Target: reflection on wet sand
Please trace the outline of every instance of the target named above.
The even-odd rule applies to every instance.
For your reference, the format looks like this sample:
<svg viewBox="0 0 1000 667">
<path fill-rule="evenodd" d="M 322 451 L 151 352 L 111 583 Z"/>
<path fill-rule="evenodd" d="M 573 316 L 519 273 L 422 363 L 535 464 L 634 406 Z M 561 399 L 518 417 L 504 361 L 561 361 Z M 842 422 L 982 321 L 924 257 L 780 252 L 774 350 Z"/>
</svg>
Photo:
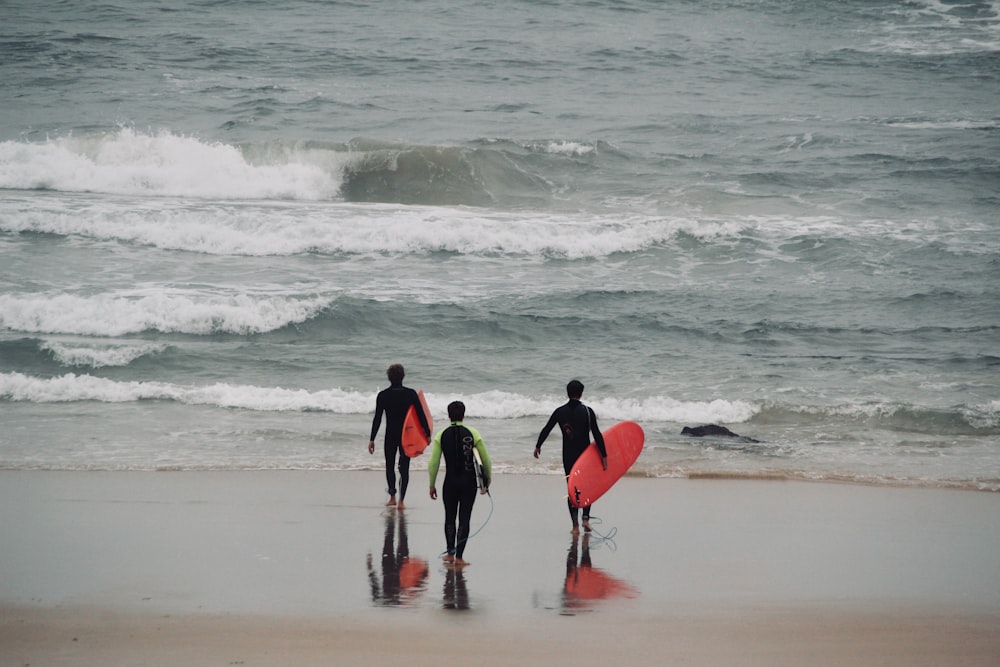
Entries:
<svg viewBox="0 0 1000 667">
<path fill-rule="evenodd" d="M 429 569 L 425 560 L 409 556 L 408 540 L 405 515 L 394 510 L 387 510 L 385 517 L 385 530 L 381 558 L 380 577 L 373 564 L 373 557 L 370 551 L 367 557 L 367 568 L 373 601 L 376 605 L 387 606 L 397 606 L 411 604 L 426 587 Z M 398 544 L 396 540 L 396 529 L 398 523 Z"/>
<path fill-rule="evenodd" d="M 445 580 L 443 594 L 443 608 L 447 610 L 457 610 L 461 611 L 470 609 L 468 592 L 464 573 L 461 568 L 447 568 L 445 572 Z"/>
<path fill-rule="evenodd" d="M 639 592 L 628 583 L 609 574 L 592 564 L 590 544 L 591 536 L 586 533 L 582 538 L 582 550 L 580 544 L 581 538 L 577 535 L 573 535 L 571 545 L 568 551 L 566 565 L 566 576 L 563 590 L 562 613 L 570 614 L 591 609 L 597 601 L 616 598 L 635 598 Z"/>
</svg>

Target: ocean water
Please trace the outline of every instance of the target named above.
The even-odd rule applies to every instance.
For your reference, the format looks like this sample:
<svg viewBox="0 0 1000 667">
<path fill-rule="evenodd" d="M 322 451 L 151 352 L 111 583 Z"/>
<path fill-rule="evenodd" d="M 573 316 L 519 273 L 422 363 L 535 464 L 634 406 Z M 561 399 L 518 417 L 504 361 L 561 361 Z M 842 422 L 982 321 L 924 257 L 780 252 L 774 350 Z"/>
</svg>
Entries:
<svg viewBox="0 0 1000 667">
<path fill-rule="evenodd" d="M 0 467 L 8 469 L 381 469 L 366 447 L 375 397 L 390 362 L 407 366 L 407 384 L 424 390 L 439 425 L 449 401 L 462 398 L 501 473 L 561 474 L 558 440 L 551 437 L 540 462 L 530 457 L 537 434 L 572 378 L 581 378 L 602 426 L 633 419 L 646 430 L 646 447 L 633 472 L 650 476 L 762 476 L 1000 490 L 1000 3 L 967 0 L 890 2 L 649 1 L 359 2 L 175 0 L 88 3 L 14 0 L 0 4 Z M 716 423 L 754 440 L 681 436 L 682 427 Z"/>
</svg>

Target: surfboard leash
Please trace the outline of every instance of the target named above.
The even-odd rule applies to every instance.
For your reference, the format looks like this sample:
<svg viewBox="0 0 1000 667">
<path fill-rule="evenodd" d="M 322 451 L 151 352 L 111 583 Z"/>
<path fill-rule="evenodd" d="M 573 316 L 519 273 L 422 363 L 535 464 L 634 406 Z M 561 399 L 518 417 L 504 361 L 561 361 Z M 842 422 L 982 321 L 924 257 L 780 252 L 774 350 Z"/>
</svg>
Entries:
<svg viewBox="0 0 1000 667">
<path fill-rule="evenodd" d="M 589 519 L 591 526 L 591 530 L 592 534 L 596 535 L 598 539 L 597 544 L 591 546 L 598 546 L 602 544 L 607 544 L 609 549 L 613 551 L 616 550 L 617 546 L 613 539 L 617 533 L 617 527 L 611 527 L 611 528 L 606 535 L 592 528 L 595 523 L 599 525 L 603 523 L 603 519 L 592 515 Z"/>
<path fill-rule="evenodd" d="M 494 502 L 488 488 L 486 494 L 490 500 L 490 509 L 487 517 L 475 532 L 472 533 L 462 540 L 456 543 L 456 550 L 458 545 L 466 543 L 471 539 L 479 534 L 485 527 L 493 515 L 494 509 Z M 443 558 L 448 555 L 453 555 L 453 553 L 447 550 L 439 554 L 439 558 Z"/>
</svg>

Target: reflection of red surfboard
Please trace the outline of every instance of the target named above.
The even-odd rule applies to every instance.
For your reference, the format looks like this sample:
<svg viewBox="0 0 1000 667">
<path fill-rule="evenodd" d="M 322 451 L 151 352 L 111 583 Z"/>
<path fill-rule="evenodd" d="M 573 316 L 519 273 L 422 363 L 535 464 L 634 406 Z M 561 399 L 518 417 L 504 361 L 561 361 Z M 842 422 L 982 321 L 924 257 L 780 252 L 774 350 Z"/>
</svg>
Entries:
<svg viewBox="0 0 1000 667">
<path fill-rule="evenodd" d="M 638 596 L 638 592 L 628 583 L 616 578 L 597 568 L 585 566 L 580 566 L 568 574 L 565 585 L 565 592 L 568 597 L 578 600 L 599 600 L 615 598 L 634 598 Z"/>
<path fill-rule="evenodd" d="M 603 471 L 599 450 L 593 441 L 575 463 L 567 479 L 567 488 L 570 502 L 574 506 L 580 508 L 589 506 L 612 487 L 617 480 L 631 467 L 641 452 L 644 441 L 644 434 L 642 428 L 634 422 L 626 421 L 615 425 L 602 432 L 606 447 L 608 468 Z"/>
<path fill-rule="evenodd" d="M 425 434 L 414 406 L 410 406 L 405 417 L 402 435 L 402 445 L 404 453 L 410 458 L 419 456 L 431 441 Z M 433 424 L 431 414 L 421 389 L 417 393 L 429 428 L 433 433 Z"/>
<path fill-rule="evenodd" d="M 418 558 L 407 558 L 399 567 L 400 588 L 402 593 L 416 593 L 421 590 L 429 572 L 429 568 L 426 562 Z"/>
</svg>

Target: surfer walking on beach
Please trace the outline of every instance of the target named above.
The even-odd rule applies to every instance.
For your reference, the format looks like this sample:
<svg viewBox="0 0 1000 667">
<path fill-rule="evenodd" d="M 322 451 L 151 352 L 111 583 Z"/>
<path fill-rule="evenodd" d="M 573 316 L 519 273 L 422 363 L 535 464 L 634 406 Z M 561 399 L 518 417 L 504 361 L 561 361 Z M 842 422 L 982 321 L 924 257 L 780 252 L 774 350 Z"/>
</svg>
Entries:
<svg viewBox="0 0 1000 667">
<path fill-rule="evenodd" d="M 386 420 L 386 427 L 384 445 L 387 491 L 390 497 L 385 506 L 395 506 L 400 510 L 404 509 L 404 500 L 408 486 L 410 459 L 402 449 L 402 436 L 404 423 L 408 409 L 413 405 L 425 434 L 430 437 L 431 431 L 417 392 L 413 389 L 402 385 L 405 374 L 402 364 L 391 364 L 386 372 L 390 386 L 378 393 L 368 449 L 370 454 L 374 454 L 376 437 L 381 425 L 383 412 Z M 398 503 L 395 467 L 397 454 L 399 458 L 398 467 L 399 474 Z"/>
<path fill-rule="evenodd" d="M 463 557 L 470 530 L 471 515 L 480 484 L 484 493 L 489 488 L 491 477 L 491 462 L 482 437 L 476 429 L 463 424 L 465 405 L 460 400 L 448 404 L 448 414 L 451 424 L 436 435 L 432 443 L 429 461 L 429 493 L 432 500 L 437 498 L 436 481 L 442 457 L 444 458 L 446 471 L 442 489 L 442 499 L 445 510 L 444 530 L 447 548 L 444 559 L 450 566 L 461 567 L 468 564 Z M 482 469 L 482 480 L 478 479 L 477 469 Z"/>
<path fill-rule="evenodd" d="M 584 385 L 578 380 L 572 380 L 567 385 L 566 389 L 569 400 L 554 411 L 540 433 L 534 452 L 534 457 L 539 459 L 542 444 L 557 423 L 560 427 L 563 438 L 562 456 L 565 473 L 568 477 L 577 460 L 589 446 L 591 432 L 600 453 L 602 466 L 607 471 L 607 453 L 602 433 L 598 427 L 596 415 L 592 409 L 581 402 Z M 579 534 L 579 511 L 567 498 L 567 502 L 573 526 L 573 534 Z M 583 525 L 586 532 L 591 532 L 590 517 L 592 504 L 583 509 Z"/>
</svg>

